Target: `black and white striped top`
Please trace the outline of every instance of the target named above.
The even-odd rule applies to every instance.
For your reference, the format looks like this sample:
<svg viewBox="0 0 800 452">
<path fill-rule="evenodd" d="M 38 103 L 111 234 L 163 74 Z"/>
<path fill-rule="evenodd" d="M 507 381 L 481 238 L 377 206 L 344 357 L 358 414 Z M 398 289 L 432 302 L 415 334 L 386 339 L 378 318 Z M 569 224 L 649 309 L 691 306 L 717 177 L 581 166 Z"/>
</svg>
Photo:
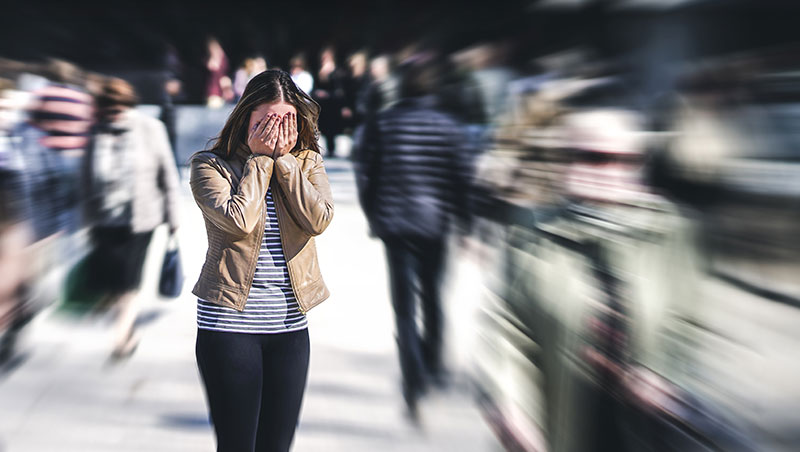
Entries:
<svg viewBox="0 0 800 452">
<path fill-rule="evenodd" d="M 291 286 L 288 270 L 280 238 L 277 216 L 270 187 L 267 192 L 266 203 L 267 207 L 265 228 L 254 277 L 247 300 L 244 311 L 217 305 L 202 299 L 198 299 L 197 310 L 197 321 L 199 329 L 228 332 L 261 333 L 281 333 L 301 330 L 307 327 L 307 317 L 299 311 L 297 302 Z"/>
</svg>

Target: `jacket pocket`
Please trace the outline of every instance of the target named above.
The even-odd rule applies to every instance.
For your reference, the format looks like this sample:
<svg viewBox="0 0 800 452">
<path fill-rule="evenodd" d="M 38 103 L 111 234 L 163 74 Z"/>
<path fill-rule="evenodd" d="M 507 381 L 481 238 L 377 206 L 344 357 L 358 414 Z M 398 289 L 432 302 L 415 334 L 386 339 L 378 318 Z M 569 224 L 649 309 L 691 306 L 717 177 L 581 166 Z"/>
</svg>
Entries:
<svg viewBox="0 0 800 452">
<path fill-rule="evenodd" d="M 237 267 L 235 261 L 236 256 L 234 254 L 232 249 L 228 248 L 224 248 L 221 250 L 217 268 L 217 273 L 219 276 L 219 283 L 227 282 L 231 283 L 238 281 L 236 277 L 239 272 L 235 271 Z"/>
<path fill-rule="evenodd" d="M 310 239 L 303 248 L 292 261 L 294 273 L 294 276 L 300 280 L 295 282 L 297 290 L 302 291 L 307 287 L 316 283 L 322 278 L 321 271 L 318 260 L 314 240 Z"/>
</svg>

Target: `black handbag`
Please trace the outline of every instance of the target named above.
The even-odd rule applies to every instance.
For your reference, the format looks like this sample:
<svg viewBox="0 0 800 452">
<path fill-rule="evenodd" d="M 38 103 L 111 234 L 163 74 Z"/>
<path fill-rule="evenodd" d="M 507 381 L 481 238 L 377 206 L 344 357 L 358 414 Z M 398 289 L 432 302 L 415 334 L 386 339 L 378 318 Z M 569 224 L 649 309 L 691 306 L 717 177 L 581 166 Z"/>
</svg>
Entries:
<svg viewBox="0 0 800 452">
<path fill-rule="evenodd" d="M 162 296 L 170 298 L 177 298 L 181 294 L 184 282 L 184 277 L 179 249 L 177 245 L 177 238 L 172 234 L 169 239 L 163 260 L 159 284 L 159 291 Z"/>
</svg>

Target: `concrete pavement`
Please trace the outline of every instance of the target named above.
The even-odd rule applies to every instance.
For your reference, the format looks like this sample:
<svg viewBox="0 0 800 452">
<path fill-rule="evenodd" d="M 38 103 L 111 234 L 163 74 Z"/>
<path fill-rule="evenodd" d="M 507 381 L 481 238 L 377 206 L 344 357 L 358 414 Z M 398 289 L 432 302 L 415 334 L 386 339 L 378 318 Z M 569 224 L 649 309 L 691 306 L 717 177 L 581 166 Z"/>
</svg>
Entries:
<svg viewBox="0 0 800 452">
<path fill-rule="evenodd" d="M 157 231 L 148 256 L 147 277 L 143 285 L 141 322 L 144 338 L 135 355 L 128 361 L 111 367 L 104 361 L 110 349 L 111 329 L 107 317 L 67 319 L 48 311 L 39 316 L 24 334 L 22 358 L 15 369 L 0 375 L 0 452 L 52 451 L 213 451 L 213 435 L 207 417 L 205 402 L 194 358 L 194 342 L 196 334 L 194 297 L 189 293 L 205 254 L 206 240 L 201 218 L 184 182 L 183 222 L 180 239 L 187 279 L 182 298 L 164 301 L 155 297 L 155 281 L 164 247 L 165 231 Z M 366 236 L 366 225 L 356 201 L 352 170 L 348 162 L 331 160 L 327 165 L 337 204 L 333 224 L 318 240 L 321 267 L 333 297 L 309 313 L 312 348 L 310 376 L 294 451 L 487 451 L 500 450 L 471 401 L 463 372 L 468 366 L 472 335 L 471 320 L 476 300 L 476 270 L 465 260 L 453 270 L 448 295 L 450 301 L 448 339 L 450 367 L 456 371 L 454 389 L 433 395 L 421 405 L 422 427 L 412 427 L 404 418 L 382 244 Z"/>
</svg>

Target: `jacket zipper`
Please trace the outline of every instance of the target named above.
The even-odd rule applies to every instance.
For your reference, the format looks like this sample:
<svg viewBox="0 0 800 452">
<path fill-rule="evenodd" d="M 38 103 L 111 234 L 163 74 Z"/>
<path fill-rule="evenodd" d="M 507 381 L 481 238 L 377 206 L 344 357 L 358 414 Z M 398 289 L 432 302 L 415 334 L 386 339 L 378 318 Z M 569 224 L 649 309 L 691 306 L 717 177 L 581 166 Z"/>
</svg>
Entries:
<svg viewBox="0 0 800 452">
<path fill-rule="evenodd" d="M 298 309 L 304 316 L 308 312 L 302 306 L 299 294 L 295 286 L 295 279 L 292 273 L 291 267 L 287 258 L 286 260 L 287 270 L 289 274 L 291 287 L 297 301 Z M 284 230 L 281 219 L 284 209 L 278 209 L 276 204 L 276 209 L 279 229 L 279 233 L 281 240 L 282 247 L 285 255 L 284 236 Z M 284 204 L 284 208 L 287 201 L 282 191 L 276 184 L 278 194 Z"/>
<path fill-rule="evenodd" d="M 261 213 L 261 218 L 259 222 L 259 226 L 258 230 L 261 231 L 259 237 L 260 237 L 258 245 L 255 249 L 254 257 L 251 260 L 251 265 L 249 275 L 249 279 L 246 285 L 248 292 L 245 296 L 245 305 L 249 296 L 249 292 L 251 287 L 258 261 L 259 251 L 260 253 L 261 240 L 263 240 L 265 223 L 266 221 L 266 199 L 264 199 L 262 204 Z"/>
</svg>

